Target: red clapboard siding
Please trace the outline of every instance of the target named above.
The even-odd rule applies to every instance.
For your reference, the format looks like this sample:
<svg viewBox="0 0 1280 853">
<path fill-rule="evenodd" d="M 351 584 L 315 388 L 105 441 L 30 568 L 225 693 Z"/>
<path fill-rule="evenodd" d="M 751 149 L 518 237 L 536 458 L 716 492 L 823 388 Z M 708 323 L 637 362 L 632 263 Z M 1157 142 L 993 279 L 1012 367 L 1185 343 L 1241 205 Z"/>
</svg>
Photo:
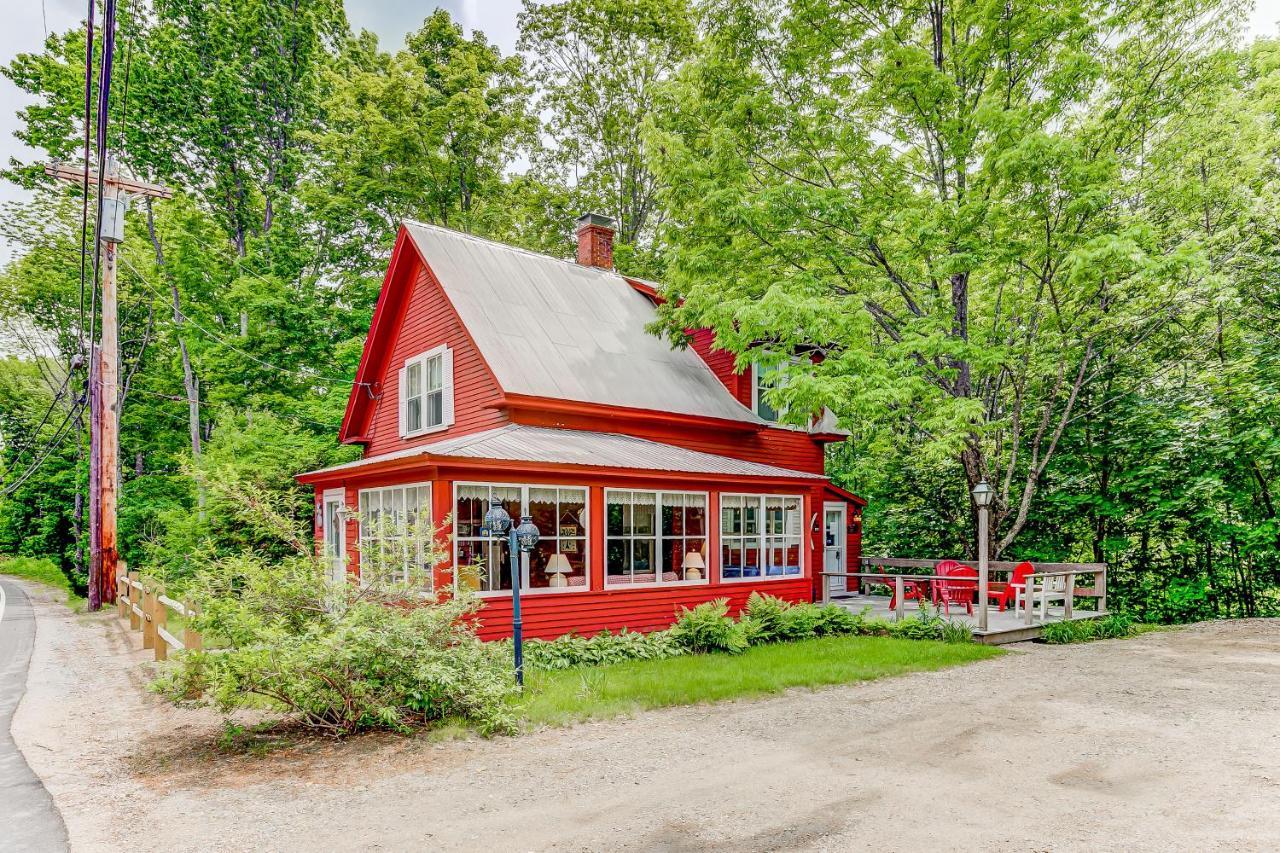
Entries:
<svg viewBox="0 0 1280 853">
<path fill-rule="evenodd" d="M 691 341 L 691 346 L 736 399 L 749 409 L 752 405 L 752 384 L 750 371 L 741 374 L 735 372 L 733 355 L 725 350 L 714 348 L 714 333 L 709 329 L 689 330 Z"/>
<path fill-rule="evenodd" d="M 692 607 L 699 603 L 727 597 L 732 616 L 739 613 L 753 590 L 793 601 L 811 601 L 812 593 L 809 578 L 723 584 L 699 587 L 653 588 L 637 590 L 528 594 L 522 597 L 522 615 L 525 638 L 551 639 L 568 633 L 591 634 L 607 629 L 616 631 L 623 627 L 636 631 L 652 631 L 667 628 L 675 621 L 678 607 Z M 512 629 L 512 603 L 510 598 L 487 599 L 478 616 L 480 624 L 479 634 L 484 640 L 510 636 Z"/>
<path fill-rule="evenodd" d="M 412 292 L 398 329 L 391 339 L 394 343 L 381 378 L 381 392 L 371 419 L 365 456 L 372 456 L 500 426 L 507 422 L 506 414 L 493 406 L 501 398 L 501 390 L 463 326 L 439 283 L 424 264 L 414 258 L 415 269 Z M 441 344 L 447 344 L 453 351 L 454 375 L 454 423 L 449 429 L 410 439 L 402 439 L 399 434 L 399 371 L 405 361 Z"/>
<path fill-rule="evenodd" d="M 552 412 L 530 409 L 511 409 L 511 419 L 518 423 L 540 426 L 621 433 L 703 452 L 747 460 L 810 473 L 824 474 L 824 448 L 805 432 L 774 427 L 766 428 L 757 432 L 734 432 L 673 426 L 645 421 L 643 415 L 620 417 Z"/>
</svg>

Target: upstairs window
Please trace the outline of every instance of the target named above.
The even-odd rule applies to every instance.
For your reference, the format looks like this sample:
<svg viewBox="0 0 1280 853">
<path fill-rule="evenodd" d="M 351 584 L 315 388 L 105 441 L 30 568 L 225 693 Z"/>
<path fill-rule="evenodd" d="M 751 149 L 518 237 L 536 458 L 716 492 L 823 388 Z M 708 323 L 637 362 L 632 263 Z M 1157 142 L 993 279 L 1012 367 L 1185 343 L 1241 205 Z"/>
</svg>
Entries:
<svg viewBox="0 0 1280 853">
<path fill-rule="evenodd" d="M 775 387 L 780 377 L 781 364 L 772 366 L 756 363 L 752 365 L 753 385 L 753 410 L 761 419 L 772 422 L 777 422 L 780 418 L 780 412 L 771 405 L 765 398 L 767 391 Z"/>
<path fill-rule="evenodd" d="M 446 346 L 440 346 L 407 361 L 399 373 L 400 403 L 400 434 L 406 438 L 446 429 L 453 421 L 453 405 L 452 392 L 453 378 L 452 351 Z"/>
</svg>

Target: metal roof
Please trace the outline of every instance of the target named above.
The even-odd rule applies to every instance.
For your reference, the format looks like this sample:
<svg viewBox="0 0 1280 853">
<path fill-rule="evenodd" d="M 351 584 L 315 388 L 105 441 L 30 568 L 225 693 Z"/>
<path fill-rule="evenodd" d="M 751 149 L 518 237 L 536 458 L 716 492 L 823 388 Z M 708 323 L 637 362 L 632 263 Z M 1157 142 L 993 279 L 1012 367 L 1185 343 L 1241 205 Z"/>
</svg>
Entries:
<svg viewBox="0 0 1280 853">
<path fill-rule="evenodd" d="M 667 341 L 645 331 L 655 316 L 654 305 L 616 273 L 541 255 L 432 225 L 406 221 L 405 228 L 440 283 L 504 391 L 508 393 L 759 423 L 765 423 L 733 397 L 697 354 L 689 349 L 673 349 Z"/>
<path fill-rule="evenodd" d="M 476 459 L 581 465 L 585 466 L 714 475 L 824 480 L 821 475 L 706 453 L 620 434 L 549 428 L 510 424 L 496 429 L 460 436 L 310 472 L 304 476 L 352 471 L 388 462 L 419 458 Z"/>
</svg>

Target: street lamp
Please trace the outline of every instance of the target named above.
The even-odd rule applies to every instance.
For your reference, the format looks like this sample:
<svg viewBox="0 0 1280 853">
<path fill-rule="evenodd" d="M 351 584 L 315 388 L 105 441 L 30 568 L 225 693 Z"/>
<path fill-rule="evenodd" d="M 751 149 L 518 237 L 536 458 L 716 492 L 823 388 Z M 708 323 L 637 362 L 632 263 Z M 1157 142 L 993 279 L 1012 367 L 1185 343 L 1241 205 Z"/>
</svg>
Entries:
<svg viewBox="0 0 1280 853">
<path fill-rule="evenodd" d="M 984 631 L 988 630 L 988 604 L 989 576 L 988 561 L 989 509 L 993 502 L 995 495 L 994 491 L 984 478 L 972 488 L 972 497 L 978 512 L 979 599 L 979 630 Z"/>
<path fill-rule="evenodd" d="M 519 687 L 523 688 L 523 666 L 521 592 L 520 582 L 521 572 L 519 554 L 529 554 L 536 546 L 540 537 L 539 531 L 529 515 L 522 516 L 519 526 L 513 526 L 512 519 L 499 498 L 492 498 L 484 519 L 484 528 L 492 539 L 500 542 L 505 536 L 508 541 L 510 568 L 513 590 L 513 634 L 516 680 Z"/>
</svg>

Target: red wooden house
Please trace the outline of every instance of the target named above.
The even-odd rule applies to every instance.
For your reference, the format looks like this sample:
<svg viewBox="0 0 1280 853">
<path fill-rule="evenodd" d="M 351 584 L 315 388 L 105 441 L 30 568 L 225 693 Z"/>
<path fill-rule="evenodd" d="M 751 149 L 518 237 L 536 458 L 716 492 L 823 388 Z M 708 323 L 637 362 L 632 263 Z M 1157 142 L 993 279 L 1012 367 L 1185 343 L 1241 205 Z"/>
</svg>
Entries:
<svg viewBox="0 0 1280 853">
<path fill-rule="evenodd" d="M 859 557 L 862 500 L 830 484 L 824 475 L 824 444 L 844 438 L 824 417 L 808 428 L 781 425 L 761 395 L 758 371 L 735 372 L 730 354 L 712 349 L 710 332 L 694 331 L 690 349 L 677 349 L 645 331 L 659 299 L 652 285 L 612 271 L 612 222 L 593 214 L 579 219 L 577 264 L 432 226 L 408 222 L 400 229 L 341 428 L 341 441 L 364 446 L 363 459 L 299 476 L 316 490 L 317 539 L 324 544 L 335 579 L 359 570 L 361 549 L 414 555 L 401 531 L 420 509 L 438 525 L 448 519 L 452 563 L 434 570 L 436 589 L 466 582 L 483 598 L 482 636 L 497 637 L 510 631 L 511 582 L 505 546 L 481 538 L 480 523 L 492 496 L 502 500 L 511 516 L 532 515 L 542 541 L 521 567 L 526 636 L 545 637 L 610 629 L 656 630 L 672 623 L 677 608 L 725 596 L 737 610 L 753 590 L 805 602 L 819 596 L 822 567 L 842 572 Z"/>
</svg>

